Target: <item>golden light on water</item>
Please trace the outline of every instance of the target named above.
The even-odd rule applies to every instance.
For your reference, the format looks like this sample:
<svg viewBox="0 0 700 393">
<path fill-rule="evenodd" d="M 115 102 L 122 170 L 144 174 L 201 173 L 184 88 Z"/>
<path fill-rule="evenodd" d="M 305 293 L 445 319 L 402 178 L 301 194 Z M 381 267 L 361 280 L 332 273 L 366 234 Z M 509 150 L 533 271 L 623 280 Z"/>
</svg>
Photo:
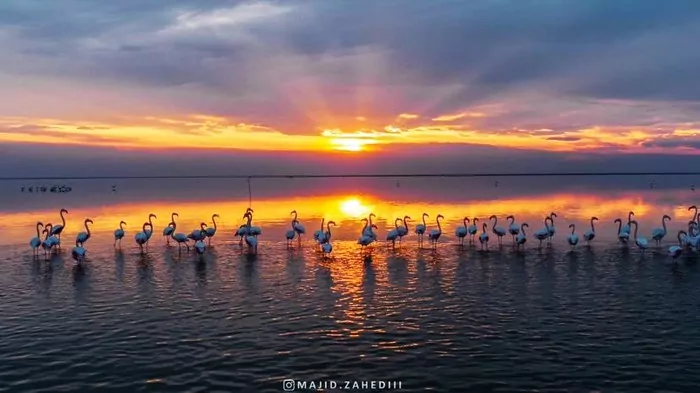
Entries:
<svg viewBox="0 0 700 393">
<path fill-rule="evenodd" d="M 278 240 L 290 226 L 290 210 L 298 211 L 300 222 L 310 231 L 318 228 L 322 219 L 335 221 L 339 224 L 335 231 L 339 238 L 356 236 L 363 224 L 359 221 L 371 213 L 375 214 L 380 233 L 394 226 L 394 219 L 407 215 L 413 218 L 409 231 L 417 224 L 425 211 L 429 216 L 425 223 L 430 227 L 435 227 L 435 217 L 440 214 L 444 215 L 443 230 L 448 237 L 465 217 L 479 217 L 482 222 L 493 213 L 499 217 L 499 225 L 505 225 L 505 215 L 514 214 L 518 223 L 529 222 L 531 228 L 539 228 L 543 217 L 551 211 L 558 212 L 557 227 L 573 221 L 585 226 L 592 215 L 600 219 L 598 226 L 602 228 L 611 227 L 613 219 L 626 216 L 631 209 L 640 222 L 640 231 L 646 232 L 660 225 L 660 218 L 665 212 L 673 218 L 671 227 L 683 227 L 692 215 L 684 205 L 655 199 L 655 195 L 621 194 L 614 197 L 597 195 L 563 193 L 496 200 L 471 200 L 459 203 L 417 201 L 400 203 L 367 195 L 329 195 L 316 197 L 276 198 L 254 201 L 254 224 L 265 227 L 264 240 Z M 177 232 L 188 232 L 198 227 L 202 220 L 211 226 L 211 216 L 215 213 L 219 214 L 218 233 L 230 238 L 234 229 L 245 223 L 242 216 L 248 206 L 248 201 L 219 201 L 194 200 L 190 201 L 136 202 L 70 209 L 64 233 L 73 235 L 84 229 L 83 220 L 89 217 L 95 222 L 91 229 L 95 232 L 113 232 L 121 220 L 127 221 L 126 233 L 135 234 L 148 218 L 150 212 L 159 217 L 154 221 L 156 233 L 160 233 L 170 220 L 171 212 L 179 213 Z M 15 244 L 33 237 L 35 222 L 60 224 L 57 208 L 0 214 L 0 229 L 5 234 L 3 244 Z"/>
<path fill-rule="evenodd" d="M 366 216 L 370 214 L 370 209 L 366 206 L 363 203 L 358 197 L 351 197 L 344 200 L 340 203 L 340 210 L 346 217 L 357 218 L 361 218 Z"/>
</svg>

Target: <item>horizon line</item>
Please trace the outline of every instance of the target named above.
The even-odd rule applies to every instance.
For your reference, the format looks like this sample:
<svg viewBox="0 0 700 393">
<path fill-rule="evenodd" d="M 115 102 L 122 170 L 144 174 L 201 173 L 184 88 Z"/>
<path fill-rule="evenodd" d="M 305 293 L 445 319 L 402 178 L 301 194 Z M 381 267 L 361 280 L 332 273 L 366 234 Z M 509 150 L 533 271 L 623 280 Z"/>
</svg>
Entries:
<svg viewBox="0 0 700 393">
<path fill-rule="evenodd" d="M 488 177 L 528 177 L 583 176 L 595 177 L 600 176 L 685 176 L 700 175 L 700 172 L 569 172 L 511 173 L 500 172 L 496 173 L 445 173 L 423 174 L 418 173 L 398 174 L 299 174 L 281 175 L 270 174 L 246 175 L 164 175 L 142 176 L 58 176 L 48 177 L 44 176 L 32 177 L 0 177 L 0 181 L 10 181 L 55 180 L 125 180 L 148 179 L 266 179 L 323 178 L 420 178 L 432 177 L 453 178 Z"/>
</svg>

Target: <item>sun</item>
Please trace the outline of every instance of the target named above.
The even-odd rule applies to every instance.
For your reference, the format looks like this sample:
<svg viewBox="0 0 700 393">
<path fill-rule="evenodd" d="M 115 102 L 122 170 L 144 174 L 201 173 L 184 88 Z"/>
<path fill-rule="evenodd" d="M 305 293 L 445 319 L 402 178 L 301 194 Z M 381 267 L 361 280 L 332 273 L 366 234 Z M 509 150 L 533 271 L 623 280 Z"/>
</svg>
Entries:
<svg viewBox="0 0 700 393">
<path fill-rule="evenodd" d="M 366 146 L 373 143 L 374 141 L 357 138 L 336 138 L 331 141 L 334 149 L 337 150 L 347 151 L 354 152 L 358 152 L 366 150 Z"/>
<path fill-rule="evenodd" d="M 363 205 L 361 201 L 357 198 L 350 198 L 345 200 L 340 203 L 340 209 L 342 213 L 349 217 L 357 218 L 366 215 L 369 210 L 367 206 Z"/>
</svg>

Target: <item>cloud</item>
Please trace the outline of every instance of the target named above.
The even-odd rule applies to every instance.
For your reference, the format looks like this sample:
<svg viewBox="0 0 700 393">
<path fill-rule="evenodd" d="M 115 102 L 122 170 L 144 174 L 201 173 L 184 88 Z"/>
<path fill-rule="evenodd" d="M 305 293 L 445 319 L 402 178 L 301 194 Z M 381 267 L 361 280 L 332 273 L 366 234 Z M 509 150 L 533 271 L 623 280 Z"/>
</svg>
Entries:
<svg viewBox="0 0 700 393">
<path fill-rule="evenodd" d="M 688 152 L 695 148 L 693 141 L 678 133 L 700 129 L 700 53 L 695 49 L 700 30 L 700 3 L 690 0 L 616 2 L 597 0 L 467 2 L 455 0 L 436 2 L 400 2 L 172 0 L 167 8 L 157 1 L 129 0 L 114 2 L 7 0 L 0 3 L 0 81 L 4 93 L 0 100 L 0 119 L 22 118 L 14 123 L 36 127 L 1 134 L 2 142 L 105 143 L 161 148 L 163 144 L 209 148 L 325 149 L 342 139 L 363 140 L 377 150 L 389 151 L 392 144 L 452 143 L 543 150 L 629 153 L 669 151 Z"/>
</svg>

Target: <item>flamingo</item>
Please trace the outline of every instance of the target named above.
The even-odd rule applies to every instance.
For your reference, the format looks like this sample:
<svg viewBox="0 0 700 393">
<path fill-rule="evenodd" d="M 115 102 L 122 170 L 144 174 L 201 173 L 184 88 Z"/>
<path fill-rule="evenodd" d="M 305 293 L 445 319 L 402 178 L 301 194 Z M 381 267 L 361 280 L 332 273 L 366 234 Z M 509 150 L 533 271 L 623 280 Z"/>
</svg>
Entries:
<svg viewBox="0 0 700 393">
<path fill-rule="evenodd" d="M 163 235 L 166 239 L 166 244 L 169 245 L 169 241 L 172 235 L 176 229 L 175 217 L 179 218 L 179 214 L 175 212 L 171 213 L 171 222 L 165 227 L 163 231 Z"/>
<path fill-rule="evenodd" d="M 315 241 L 319 242 L 319 237 L 323 235 L 324 234 L 324 230 L 325 218 L 322 218 L 320 229 L 315 231 L 313 235 Z"/>
<path fill-rule="evenodd" d="M 324 240 L 323 244 L 329 243 L 332 235 L 331 230 L 330 228 L 332 224 L 334 226 L 338 225 L 334 222 L 334 221 L 330 220 L 326 225 L 326 231 L 323 236 Z M 375 228 L 377 227 L 375 226 L 374 226 Z"/>
<path fill-rule="evenodd" d="M 656 242 L 656 246 L 660 248 L 660 243 L 667 233 L 666 220 L 671 220 L 671 217 L 667 215 L 663 215 L 662 220 L 662 227 L 658 227 L 653 229 L 652 232 L 652 239 Z"/>
<path fill-rule="evenodd" d="M 188 243 L 189 239 L 184 233 L 174 233 L 170 236 L 177 242 L 178 246 L 178 251 L 181 252 L 181 247 L 183 243 L 187 248 L 188 253 L 190 248 Z"/>
<path fill-rule="evenodd" d="M 374 241 L 378 240 L 377 239 L 377 234 L 372 230 L 378 227 L 377 226 L 373 224 L 372 219 L 377 217 L 376 216 L 374 213 L 370 213 L 369 216 L 369 226 L 367 230 L 368 231 L 368 235 L 371 236 Z"/>
<path fill-rule="evenodd" d="M 579 236 L 575 233 L 575 223 L 574 225 L 573 223 L 569 225 L 569 228 L 571 228 L 571 234 L 567 237 L 567 241 L 573 250 L 577 244 L 579 240 Z"/>
<path fill-rule="evenodd" d="M 529 229 L 529 225 L 526 223 L 522 223 L 519 232 L 516 236 L 515 242 L 517 247 L 519 248 L 520 246 L 525 244 L 527 240 L 525 229 L 527 226 Z"/>
<path fill-rule="evenodd" d="M 516 242 L 516 237 L 519 233 L 520 231 L 520 227 L 516 224 L 514 215 L 510 215 L 505 219 L 510 220 L 509 228 L 508 226 L 508 232 L 512 235 L 514 245 Z"/>
<path fill-rule="evenodd" d="M 146 231 L 145 232 L 147 236 L 146 244 L 149 241 L 152 235 L 153 231 L 153 224 L 152 219 L 157 219 L 157 217 L 155 214 L 151 213 L 150 212 L 148 219 L 148 221 L 150 229 L 149 229 Z"/>
<path fill-rule="evenodd" d="M 294 228 L 294 222 L 295 224 L 294 218 L 291 223 L 292 225 L 292 229 L 286 231 L 285 235 L 287 242 L 287 247 L 288 249 L 291 245 L 291 242 L 294 238 L 296 236 L 296 232 Z"/>
<path fill-rule="evenodd" d="M 648 242 L 646 238 L 642 237 L 638 237 L 638 224 L 636 220 L 632 220 L 631 222 L 630 220 L 630 225 L 634 225 L 635 229 L 634 230 L 634 236 L 635 244 L 642 250 L 642 254 L 648 247 Z"/>
<path fill-rule="evenodd" d="M 368 234 L 363 230 L 363 233 L 358 240 L 357 243 L 360 244 L 362 249 L 363 249 L 373 242 L 374 242 L 374 239 Z M 365 228 L 367 228 L 369 224 L 368 223 L 368 219 L 365 225 Z M 376 228 L 376 225 L 373 225 L 374 228 Z"/>
<path fill-rule="evenodd" d="M 437 243 L 442 234 L 442 230 L 441 226 L 440 219 L 444 219 L 444 215 L 438 214 L 436 218 L 436 222 L 438 229 L 431 230 L 429 234 L 429 238 L 432 244 L 434 250 L 437 246 Z"/>
<path fill-rule="evenodd" d="M 425 219 L 430 217 L 427 213 L 423 213 L 422 218 L 422 224 L 418 224 L 415 228 L 415 232 L 418 236 L 419 247 L 420 246 L 422 246 L 424 234 L 427 228 Z"/>
<path fill-rule="evenodd" d="M 124 221 L 120 221 L 119 226 L 119 228 L 114 231 L 114 240 L 115 238 L 114 244 L 115 248 L 116 247 L 118 241 L 121 249 L 121 242 L 124 236 L 125 236 L 125 232 L 123 227 L 127 225 L 128 224 Z"/>
<path fill-rule="evenodd" d="M 196 242 L 197 241 L 204 240 L 206 237 L 206 223 L 202 222 L 200 224 L 200 229 L 196 229 L 191 232 L 187 237 L 192 240 Z"/>
<path fill-rule="evenodd" d="M 152 227 L 150 223 L 151 222 L 145 222 L 142 227 L 142 231 L 137 233 L 134 238 L 142 253 L 143 253 L 143 247 L 148 241 L 149 240 L 147 227 L 151 226 L 150 227 L 152 233 Z"/>
<path fill-rule="evenodd" d="M 86 254 L 86 250 L 76 239 L 76 242 L 74 248 L 73 248 L 71 253 L 72 257 L 78 264 L 82 264 L 85 258 Z"/>
<path fill-rule="evenodd" d="M 679 245 L 674 245 L 670 247 L 669 248 L 668 253 L 674 260 L 680 256 L 682 252 L 684 245 L 684 238 L 687 238 L 687 232 L 680 230 L 678 233 L 677 237 L 679 242 Z"/>
<path fill-rule="evenodd" d="M 211 238 L 216 234 L 217 228 L 216 218 L 220 218 L 218 214 L 213 214 L 212 216 L 213 228 L 211 227 L 204 229 L 205 235 L 207 239 L 209 246 L 211 242 Z"/>
<path fill-rule="evenodd" d="M 53 227 L 51 231 L 51 235 L 53 236 L 57 236 L 60 241 L 61 234 L 65 227 L 66 223 L 65 219 L 64 214 L 68 214 L 68 212 L 65 208 L 60 210 L 60 215 L 62 223 Z"/>
<path fill-rule="evenodd" d="M 462 226 L 457 227 L 455 231 L 455 236 L 458 237 L 460 246 L 463 246 L 465 237 L 468 235 L 468 225 L 469 219 L 468 217 L 464 217 L 463 221 L 464 225 Z"/>
<path fill-rule="evenodd" d="M 497 237 L 497 238 L 499 245 L 502 245 L 502 239 L 506 234 L 506 230 L 502 227 L 497 226 L 498 220 L 497 215 L 493 215 L 489 217 L 489 220 L 494 220 L 494 225 L 493 223 L 492 231 Z"/>
<path fill-rule="evenodd" d="M 687 210 L 689 211 L 694 210 L 694 213 L 692 218 L 691 221 L 697 222 L 698 212 L 698 207 L 695 205 L 691 205 Z"/>
<path fill-rule="evenodd" d="M 402 238 L 408 234 L 409 230 L 408 225 L 408 221 L 410 221 L 411 217 L 406 215 L 403 219 L 403 226 L 399 227 L 398 230 L 399 233 L 398 236 L 399 243 L 401 244 L 402 240 Z"/>
<path fill-rule="evenodd" d="M 294 231 L 298 234 L 298 239 L 300 245 L 301 243 L 301 235 L 306 233 L 305 232 L 305 227 L 301 224 L 300 223 L 298 219 L 298 214 L 296 210 L 294 210 L 289 214 L 293 214 L 294 216 L 292 223 Z"/>
<path fill-rule="evenodd" d="M 629 231 L 625 232 L 623 229 L 622 224 L 622 219 L 618 218 L 614 220 L 614 223 L 618 223 L 618 241 L 621 243 L 626 244 L 629 239 Z"/>
<path fill-rule="evenodd" d="M 631 233 L 631 221 L 633 221 L 634 213 L 635 212 L 631 211 L 628 214 L 628 221 L 626 225 L 621 228 L 621 231 L 625 232 L 629 234 Z"/>
<path fill-rule="evenodd" d="M 84 243 L 89 240 L 91 236 L 91 232 L 89 226 L 88 228 L 88 223 L 93 224 L 94 224 L 92 220 L 88 218 L 84 220 L 84 226 L 86 230 L 87 231 L 78 233 L 76 238 L 76 242 L 83 246 Z"/>
<path fill-rule="evenodd" d="M 331 253 L 332 253 L 333 248 L 331 243 L 329 242 L 322 244 L 322 252 L 324 253 L 324 257 L 325 257 Z"/>
<path fill-rule="evenodd" d="M 400 218 L 396 218 L 395 221 L 395 229 L 393 229 L 387 233 L 386 238 L 387 242 L 391 241 L 392 243 L 392 247 L 395 247 L 395 244 L 396 240 L 399 236 L 399 229 L 398 222 L 402 220 Z"/>
<path fill-rule="evenodd" d="M 335 225 L 336 225 L 334 221 L 329 221 L 326 225 L 326 231 L 322 232 L 319 236 L 317 240 L 320 246 L 330 241 L 331 234 L 330 227 L 329 227 L 332 222 L 334 226 Z M 367 219 L 363 219 L 363 221 L 367 221 Z"/>
<path fill-rule="evenodd" d="M 548 222 L 552 218 L 548 216 L 544 220 L 545 228 L 542 229 L 537 231 L 533 234 L 535 238 L 539 240 L 539 248 L 542 248 L 542 242 L 550 237 L 549 226 Z"/>
<path fill-rule="evenodd" d="M 473 243 L 475 237 L 478 231 L 478 226 L 477 226 L 479 219 L 475 217 L 472 224 L 468 228 L 468 230 L 470 238 L 470 243 Z M 466 221 L 469 222 L 469 220 Z"/>
<path fill-rule="evenodd" d="M 483 223 L 482 226 L 482 232 L 480 236 L 479 237 L 479 242 L 480 240 L 482 250 L 484 249 L 484 245 L 487 249 L 488 248 L 489 236 L 487 232 L 487 223 Z"/>
<path fill-rule="evenodd" d="M 552 212 L 551 212 L 549 216 L 549 221 L 550 219 L 551 224 L 548 228 L 548 242 L 552 243 L 551 242 L 556 232 L 556 230 L 554 222 L 554 218 L 557 217 L 556 213 Z"/>
<path fill-rule="evenodd" d="M 257 250 L 258 244 L 257 240 L 256 235 L 252 235 L 250 234 L 255 232 L 250 228 L 252 228 L 251 224 L 252 218 L 252 213 L 249 213 L 247 217 L 248 217 L 247 222 L 247 234 L 244 239 L 249 248 L 249 250 L 254 250 L 256 255 L 257 254 Z"/>
<path fill-rule="evenodd" d="M 325 258 L 330 254 L 332 253 L 333 248 L 331 242 L 330 244 L 331 232 L 330 227 L 331 225 L 336 226 L 335 222 L 331 220 L 331 221 L 328 222 L 327 227 L 327 232 L 326 237 L 328 240 L 324 243 L 321 246 L 321 248 Z"/>
<path fill-rule="evenodd" d="M 247 229 L 247 232 L 249 236 L 253 235 L 256 239 L 260 234 L 261 236 L 262 232 L 261 228 L 256 226 L 252 226 L 251 222 L 252 222 L 254 210 L 250 208 L 247 208 L 246 213 L 248 214 L 249 218 L 249 219 L 246 225 Z"/>
<path fill-rule="evenodd" d="M 206 245 L 202 240 L 199 240 L 195 242 L 194 247 L 196 251 L 199 255 L 203 255 L 205 251 L 207 246 Z"/>
<path fill-rule="evenodd" d="M 697 225 L 698 225 L 696 221 L 688 221 L 688 231 L 684 237 L 684 241 L 686 248 L 690 248 L 695 247 L 697 248 L 698 244 L 700 241 L 700 236 L 697 235 Z"/>
<path fill-rule="evenodd" d="M 239 227 L 239 229 L 235 232 L 235 236 L 239 236 L 240 237 L 239 242 L 239 246 L 242 246 L 243 240 L 246 235 L 248 235 L 248 228 L 246 224 L 244 224 Z M 248 208 L 248 209 L 242 218 L 247 219 L 250 214 L 250 208 Z"/>
<path fill-rule="evenodd" d="M 585 232 L 583 236 L 584 239 L 589 246 L 590 242 L 595 238 L 595 232 L 594 221 L 598 221 L 598 217 L 592 217 L 590 220 L 590 224 L 591 228 L 590 231 Z"/>
<path fill-rule="evenodd" d="M 56 238 L 50 235 L 52 227 L 50 223 L 44 226 L 42 233 L 45 233 L 45 238 L 41 245 L 45 253 L 45 260 L 49 261 L 49 254 L 55 245 L 55 240 Z"/>
<path fill-rule="evenodd" d="M 29 244 L 32 249 L 34 257 L 38 257 L 39 248 L 42 244 L 40 227 L 43 227 L 44 224 L 41 222 L 37 222 L 36 225 L 36 237 L 31 238 L 29 242 Z"/>
</svg>

